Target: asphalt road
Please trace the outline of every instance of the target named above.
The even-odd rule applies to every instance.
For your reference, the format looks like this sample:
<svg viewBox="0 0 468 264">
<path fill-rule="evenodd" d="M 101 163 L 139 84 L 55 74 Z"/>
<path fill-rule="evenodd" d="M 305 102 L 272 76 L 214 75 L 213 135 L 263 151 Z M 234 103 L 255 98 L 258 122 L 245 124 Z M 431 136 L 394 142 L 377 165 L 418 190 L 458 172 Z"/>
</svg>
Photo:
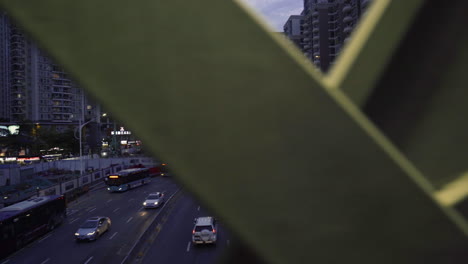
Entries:
<svg viewBox="0 0 468 264">
<path fill-rule="evenodd" d="M 146 210 L 142 207 L 142 203 L 149 192 L 164 191 L 169 198 L 179 187 L 169 178 L 156 177 L 150 183 L 123 193 L 109 193 L 106 189 L 102 188 L 89 193 L 68 205 L 68 216 L 66 220 L 61 226 L 18 251 L 9 257 L 1 261 L 0 264 L 60 264 L 65 263 L 69 264 L 80 263 L 90 264 L 95 263 L 121 263 L 139 237 L 149 226 L 160 210 Z M 111 218 L 112 224 L 111 229 L 100 237 L 97 241 L 76 243 L 74 239 L 74 233 L 85 220 L 93 216 L 107 216 Z"/>
<path fill-rule="evenodd" d="M 218 240 L 216 245 L 198 245 L 194 246 L 191 242 L 192 230 L 194 226 L 194 218 L 202 216 L 214 216 L 205 210 L 190 196 L 184 192 L 182 196 L 176 200 L 174 206 L 169 208 L 163 215 L 160 224 L 160 228 L 156 232 L 154 241 L 145 249 L 142 257 L 134 263 L 148 264 L 153 263 L 166 264 L 207 264 L 216 263 L 218 258 L 229 245 L 230 241 L 228 232 L 223 226 L 221 222 L 218 225 Z"/>
</svg>

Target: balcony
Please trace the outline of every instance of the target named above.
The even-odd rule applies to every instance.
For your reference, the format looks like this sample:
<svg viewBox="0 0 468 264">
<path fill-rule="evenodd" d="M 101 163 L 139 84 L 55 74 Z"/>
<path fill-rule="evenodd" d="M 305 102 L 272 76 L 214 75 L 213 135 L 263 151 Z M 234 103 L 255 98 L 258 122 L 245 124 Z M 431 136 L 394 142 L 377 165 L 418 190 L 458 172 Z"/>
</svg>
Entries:
<svg viewBox="0 0 468 264">
<path fill-rule="evenodd" d="M 353 28 L 349 26 L 348 26 L 344 28 L 343 31 L 344 33 L 349 34 L 351 31 L 352 33 Z"/>
<path fill-rule="evenodd" d="M 352 9 L 353 8 L 349 5 L 345 5 L 343 8 L 343 12 L 346 13 L 350 12 Z"/>
<path fill-rule="evenodd" d="M 361 4 L 361 5 L 363 9 L 367 8 L 368 4 L 369 4 L 369 0 L 363 0 Z"/>
<path fill-rule="evenodd" d="M 344 17 L 343 22 L 346 23 L 352 22 L 354 20 L 353 17 L 349 16 L 345 16 L 347 17 Z"/>
</svg>

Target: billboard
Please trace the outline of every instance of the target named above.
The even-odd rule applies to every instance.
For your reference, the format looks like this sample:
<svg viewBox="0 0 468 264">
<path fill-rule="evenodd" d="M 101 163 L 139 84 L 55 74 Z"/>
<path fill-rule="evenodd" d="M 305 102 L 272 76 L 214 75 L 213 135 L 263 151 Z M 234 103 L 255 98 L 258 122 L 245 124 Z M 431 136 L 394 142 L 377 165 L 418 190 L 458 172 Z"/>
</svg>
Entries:
<svg viewBox="0 0 468 264">
<path fill-rule="evenodd" d="M 12 125 L 6 126 L 0 125 L 0 137 L 6 137 L 12 135 L 18 135 L 19 133 L 20 126 L 18 125 Z"/>
</svg>

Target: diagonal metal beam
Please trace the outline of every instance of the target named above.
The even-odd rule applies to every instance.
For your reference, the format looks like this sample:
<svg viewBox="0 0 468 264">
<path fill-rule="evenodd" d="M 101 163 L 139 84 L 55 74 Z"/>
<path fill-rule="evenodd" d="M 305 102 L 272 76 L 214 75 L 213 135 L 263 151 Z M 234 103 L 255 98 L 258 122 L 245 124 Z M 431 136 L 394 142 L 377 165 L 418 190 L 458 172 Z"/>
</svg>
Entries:
<svg viewBox="0 0 468 264">
<path fill-rule="evenodd" d="M 302 56 L 285 48 L 285 44 L 262 29 L 241 8 L 231 1 L 129 1 L 115 0 L 111 2 L 47 0 L 42 1 L 2 0 L 1 4 L 62 64 L 99 100 L 130 126 L 148 144 L 152 152 L 173 164 L 179 180 L 207 205 L 218 213 L 226 224 L 250 246 L 272 263 L 301 263 L 306 262 L 329 263 L 447 263 L 468 260 L 465 222 L 452 208 L 441 206 L 432 198 L 433 189 L 423 176 L 366 118 L 340 89 L 327 89 L 314 69 L 302 60 Z"/>
<path fill-rule="evenodd" d="M 420 0 L 406 1 L 377 0 L 371 2 L 370 8 L 361 20 L 359 25 L 352 34 L 352 40 L 346 45 L 326 79 L 328 86 L 335 89 L 341 89 L 359 106 L 364 106 L 380 77 L 385 73 L 388 62 L 396 52 L 399 44 L 404 38 L 407 31 L 417 15 L 424 1 Z"/>
<path fill-rule="evenodd" d="M 468 127 L 465 121 L 465 114 L 468 110 L 466 104 L 468 75 L 464 72 L 468 65 L 468 38 L 463 25 L 468 24 L 468 1 L 451 1 L 449 6 L 439 1 L 425 1 L 417 17 L 398 46 L 392 59 L 388 62 L 386 71 L 381 76 L 363 108 L 364 111 L 369 117 L 426 176 L 439 188 L 467 171 L 466 160 L 468 153 Z"/>
</svg>

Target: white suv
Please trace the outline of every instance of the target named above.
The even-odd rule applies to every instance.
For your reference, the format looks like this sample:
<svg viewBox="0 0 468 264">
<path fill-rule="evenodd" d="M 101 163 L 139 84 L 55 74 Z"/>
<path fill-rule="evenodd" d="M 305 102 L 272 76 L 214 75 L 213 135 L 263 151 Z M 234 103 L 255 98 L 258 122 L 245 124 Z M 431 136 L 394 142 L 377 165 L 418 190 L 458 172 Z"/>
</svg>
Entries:
<svg viewBox="0 0 468 264">
<path fill-rule="evenodd" d="M 195 225 L 192 232 L 192 243 L 195 244 L 215 244 L 217 239 L 217 223 L 215 218 L 214 217 L 206 216 L 208 217 L 203 217 L 195 218 Z"/>
</svg>

